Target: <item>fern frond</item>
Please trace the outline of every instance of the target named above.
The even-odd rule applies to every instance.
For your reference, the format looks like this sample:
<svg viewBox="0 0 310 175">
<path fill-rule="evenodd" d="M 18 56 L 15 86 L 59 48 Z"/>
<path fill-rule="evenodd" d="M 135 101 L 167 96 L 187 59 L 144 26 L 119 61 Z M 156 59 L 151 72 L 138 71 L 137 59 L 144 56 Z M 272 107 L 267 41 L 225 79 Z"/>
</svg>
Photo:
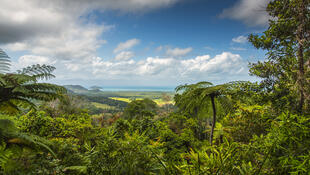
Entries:
<svg viewBox="0 0 310 175">
<path fill-rule="evenodd" d="M 0 144 L 0 167 L 3 167 L 7 164 L 10 159 L 14 154 L 12 150 L 8 149 L 7 148 L 7 144 L 4 142 L 3 141 L 1 146 Z"/>
<path fill-rule="evenodd" d="M 234 107 L 234 105 L 232 101 L 229 97 L 225 96 L 219 96 L 217 99 L 220 104 L 221 104 L 222 108 L 225 112 L 226 114 L 233 111 Z"/>
<path fill-rule="evenodd" d="M 55 69 L 55 67 L 48 65 L 40 65 L 39 64 L 30 66 L 27 67 L 17 71 L 18 74 L 27 75 L 31 76 L 38 80 L 41 79 L 50 79 L 55 77 L 52 73 Z"/>
<path fill-rule="evenodd" d="M 47 140 L 38 136 L 30 134 L 28 134 L 19 132 L 16 134 L 16 138 L 20 139 L 24 145 L 34 149 L 39 149 L 43 148 L 47 150 L 49 152 L 54 156 L 56 157 L 56 155 L 53 151 L 53 150 L 48 146 L 52 144 Z"/>
<path fill-rule="evenodd" d="M 31 91 L 32 92 L 49 92 L 62 93 L 66 93 L 67 91 L 65 87 L 64 89 L 64 87 L 53 84 L 47 83 L 37 83 L 33 84 L 26 84 L 21 86 L 21 88 L 23 88 Z"/>
<path fill-rule="evenodd" d="M 45 139 L 38 136 L 29 134 L 23 133 L 19 131 L 18 130 L 12 121 L 7 119 L 0 119 L 0 135 L 1 139 L 0 141 L 5 142 L 11 144 L 16 144 L 21 146 L 28 147 L 34 149 L 39 149 L 43 148 L 55 156 L 55 154 L 49 146 L 50 145 L 51 145 L 49 141 Z"/>
<path fill-rule="evenodd" d="M 0 73 L 5 73 L 10 70 L 10 64 L 11 66 L 10 62 L 10 58 L 0 47 Z"/>
<path fill-rule="evenodd" d="M 69 166 L 71 167 L 67 167 L 63 170 L 66 171 L 74 171 L 80 174 L 86 174 L 87 172 L 87 166 Z"/>
<path fill-rule="evenodd" d="M 4 74 L 0 74 L 0 86 L 4 86 L 6 83 L 5 79 L 4 78 L 5 75 Z"/>
<path fill-rule="evenodd" d="M 204 88 L 214 85 L 210 82 L 204 81 L 200 82 L 199 82 L 195 84 L 192 84 L 188 85 L 189 84 L 181 85 L 176 87 L 175 90 L 177 92 L 183 91 L 184 92 L 199 88 Z"/>
<path fill-rule="evenodd" d="M 55 69 L 55 67 L 47 65 L 33 65 L 17 71 L 17 73 L 1 73 L 1 70 L 7 70 L 1 67 L 8 68 L 9 64 L 9 58 L 5 52 L 0 49 L 0 106 L 1 112 L 11 113 L 15 113 L 20 112 L 19 107 L 30 108 L 35 108 L 35 104 L 31 100 L 37 100 L 48 101 L 60 98 L 62 93 L 66 93 L 66 88 L 57 85 L 46 83 L 38 83 L 38 80 L 49 79 L 55 77 L 52 73 Z"/>
<path fill-rule="evenodd" d="M 20 110 L 17 105 L 16 105 L 10 101 L 4 101 L 6 102 L 1 102 L 0 105 L 0 109 L 1 113 L 12 114 L 18 114 L 16 113 L 20 112 Z"/>
</svg>

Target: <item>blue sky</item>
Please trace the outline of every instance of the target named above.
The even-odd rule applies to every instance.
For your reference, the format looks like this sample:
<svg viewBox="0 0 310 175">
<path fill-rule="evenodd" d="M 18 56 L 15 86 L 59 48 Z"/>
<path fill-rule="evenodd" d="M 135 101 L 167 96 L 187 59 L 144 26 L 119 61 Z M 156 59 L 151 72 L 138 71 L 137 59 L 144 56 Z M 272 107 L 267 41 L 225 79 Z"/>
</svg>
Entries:
<svg viewBox="0 0 310 175">
<path fill-rule="evenodd" d="M 255 62 L 264 59 L 264 52 L 256 50 L 247 42 L 246 37 L 252 33 L 259 33 L 265 30 L 268 22 L 268 15 L 263 11 L 269 0 L 142 0 L 92 0 L 88 1 L 76 0 L 57 0 L 53 1 L 25 0 L 17 0 L 13 2 L 9 0 L 1 0 L 2 7 L 0 11 L 0 45 L 11 57 L 13 62 L 12 71 L 36 63 L 53 65 L 57 68 L 55 72 L 56 78 L 50 81 L 59 84 L 80 84 L 88 87 L 93 85 L 106 86 L 176 86 L 180 84 L 193 83 L 200 81 L 210 81 L 216 84 L 236 80 L 256 80 L 256 78 L 248 76 L 248 62 Z"/>
</svg>

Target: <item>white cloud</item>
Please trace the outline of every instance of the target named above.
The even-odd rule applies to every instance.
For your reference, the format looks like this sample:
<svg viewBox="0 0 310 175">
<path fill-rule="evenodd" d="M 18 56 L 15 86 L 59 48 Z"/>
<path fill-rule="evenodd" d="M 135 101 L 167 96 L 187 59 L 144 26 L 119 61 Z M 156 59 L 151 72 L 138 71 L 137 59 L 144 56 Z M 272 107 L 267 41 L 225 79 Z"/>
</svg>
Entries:
<svg viewBox="0 0 310 175">
<path fill-rule="evenodd" d="M 215 49 L 209 46 L 205 46 L 204 49 L 211 50 L 211 51 L 215 50 Z"/>
<path fill-rule="evenodd" d="M 97 57 L 96 52 L 106 42 L 102 37 L 102 33 L 113 27 L 105 24 L 99 24 L 94 21 L 84 18 L 91 11 L 95 9 L 101 11 L 108 9 L 119 10 L 125 12 L 131 12 L 142 11 L 169 6 L 182 0 L 91 0 L 87 1 L 83 0 L 55 0 L 51 1 L 33 0 L 1 0 L 0 21 L 0 44 L 13 51 L 23 51 L 28 53 L 12 63 L 16 68 L 20 68 L 35 64 L 52 64 L 57 68 L 55 73 L 57 77 L 56 81 L 64 81 L 67 85 L 68 80 L 74 79 L 78 81 L 84 81 L 92 80 L 96 81 L 116 79 L 122 81 L 130 79 L 130 82 L 136 82 L 140 80 L 145 83 L 150 82 L 152 83 L 161 82 L 173 83 L 180 80 L 188 81 L 197 79 L 206 80 L 210 80 L 220 77 L 227 78 L 226 73 L 233 75 L 245 74 L 242 70 L 246 70 L 246 65 L 242 60 L 240 56 L 228 53 L 224 53 L 213 58 L 207 55 L 205 55 L 188 60 L 173 58 L 186 55 L 192 51 L 191 47 L 183 49 L 177 48 L 171 49 L 168 47 L 161 48 L 170 56 L 167 58 L 161 58 L 151 57 L 137 61 L 132 60 L 133 53 L 127 50 L 133 47 L 139 43 L 139 39 L 133 39 L 120 44 L 115 50 L 116 55 L 115 59 L 107 60 Z M 214 65 L 219 66 L 218 70 Z"/>
<path fill-rule="evenodd" d="M 44 64 L 51 63 L 57 68 L 55 74 L 58 82 L 64 82 L 68 85 L 67 81 L 74 79 L 82 83 L 86 81 L 101 82 L 116 80 L 119 83 L 127 83 L 124 85 L 136 85 L 136 83 L 143 82 L 142 85 L 156 85 L 156 83 L 160 83 L 160 85 L 175 85 L 206 80 L 214 82 L 225 82 L 237 79 L 241 77 L 247 77 L 247 63 L 242 59 L 240 55 L 228 52 L 224 52 L 213 57 L 209 55 L 203 55 L 195 57 L 191 59 L 179 59 L 170 57 L 164 58 L 154 57 L 150 57 L 137 61 L 130 59 L 122 59 L 118 60 L 114 59 L 109 60 L 98 57 L 90 58 L 86 60 L 78 60 L 74 61 L 70 60 L 57 60 L 46 57 L 42 57 L 31 55 L 21 57 L 15 65 L 19 65 L 19 68 L 38 63 Z"/>
<path fill-rule="evenodd" d="M 140 40 L 139 40 L 135 38 L 133 39 L 131 39 L 124 42 L 119 43 L 117 47 L 114 49 L 114 53 L 120 52 L 121 51 L 130 49 L 140 43 Z"/>
<path fill-rule="evenodd" d="M 247 36 L 245 36 L 241 35 L 241 36 L 236 37 L 232 39 L 233 42 L 243 44 L 247 42 L 248 40 Z"/>
<path fill-rule="evenodd" d="M 237 51 L 243 51 L 248 50 L 246 48 L 238 47 L 231 47 L 230 49 Z"/>
<path fill-rule="evenodd" d="M 19 69 L 32 65 L 36 64 L 40 64 L 42 65 L 44 64 L 53 65 L 58 62 L 57 61 L 57 60 L 46 57 L 33 55 L 25 55 L 21 57 L 18 60 L 17 64 L 14 65 L 15 69 Z"/>
<path fill-rule="evenodd" d="M 134 12 L 147 11 L 153 9 L 166 7 L 175 4 L 181 0 L 91 0 L 55 0 L 51 1 L 33 0 L 1 0 L 0 21 L 0 46 L 12 51 L 28 51 L 29 54 L 55 58 L 58 60 L 86 60 L 92 57 L 96 57 L 96 50 L 102 46 L 106 42 L 102 37 L 103 32 L 113 27 L 105 24 L 99 24 L 87 15 L 92 11 L 97 10 L 103 12 L 108 9 L 117 10 L 128 13 Z"/>
<path fill-rule="evenodd" d="M 14 1 L 8 0 L 1 0 L 0 23 L 0 43 L 5 44 L 4 47 L 12 51 L 28 51 L 33 55 L 38 55 L 46 57 L 52 57 L 61 60 L 70 60 L 83 59 L 95 56 L 95 50 L 106 42 L 100 38 L 102 33 L 112 27 L 110 26 L 96 24 L 91 21 L 86 22 L 82 17 L 85 12 L 84 7 L 80 7 L 78 11 L 76 7 L 61 6 L 62 1 L 46 1 L 46 3 L 36 0 L 18 0 Z"/>
<path fill-rule="evenodd" d="M 182 65 L 183 65 L 184 69 L 182 72 L 183 75 L 191 76 L 195 75 L 199 75 L 201 76 L 203 74 L 208 75 L 208 74 L 212 76 L 212 75 L 216 74 L 229 75 L 238 74 L 242 72 L 244 73 L 244 71 L 246 68 L 245 64 L 242 60 L 241 56 L 236 54 L 233 54 L 229 52 L 223 52 L 223 53 L 212 58 L 211 59 L 209 55 L 199 56 L 193 59 L 185 60 L 181 61 Z"/>
<path fill-rule="evenodd" d="M 27 50 L 27 46 L 28 48 L 27 44 L 19 42 L 15 42 L 17 43 L 8 44 L 4 47 L 7 49 L 13 51 L 20 51 Z"/>
<path fill-rule="evenodd" d="M 246 24 L 250 26 L 264 26 L 268 24 L 268 23 L 269 16 L 266 11 L 267 4 L 271 1 L 269 0 L 239 0 L 233 7 L 226 9 L 224 9 L 222 13 L 221 12 L 220 17 L 228 18 L 242 21 Z"/>
<path fill-rule="evenodd" d="M 128 51 L 125 51 L 121 52 L 115 56 L 115 60 L 119 61 L 124 60 L 128 60 L 133 57 L 134 57 L 135 54 L 132 52 Z"/>
<path fill-rule="evenodd" d="M 148 57 L 146 60 L 138 62 L 137 67 L 137 74 L 140 75 L 144 76 L 145 75 L 157 75 L 167 71 L 170 69 L 173 69 L 174 63 L 177 61 L 171 58 L 156 58 Z"/>
<path fill-rule="evenodd" d="M 212 58 L 208 55 L 198 56 L 192 59 L 186 59 L 164 58 L 159 58 L 149 57 L 144 60 L 139 61 L 129 60 L 124 60 L 116 62 L 112 61 L 106 61 L 101 58 L 98 58 L 92 61 L 93 71 L 94 77 L 101 78 L 107 78 L 105 77 L 113 78 L 122 78 L 126 79 L 130 77 L 134 79 L 145 78 L 147 77 L 151 80 L 155 79 L 159 79 L 174 78 L 175 81 L 179 79 L 185 80 L 187 81 L 195 79 L 203 80 L 210 79 L 215 79 L 216 77 L 220 77 L 224 80 L 229 79 L 230 76 L 234 76 L 247 74 L 247 63 L 242 60 L 241 56 L 237 54 L 233 54 L 229 52 L 223 52 L 223 53 Z"/>
<path fill-rule="evenodd" d="M 161 52 L 164 48 L 164 46 L 159 46 L 155 49 L 157 52 Z"/>
<path fill-rule="evenodd" d="M 168 48 L 166 52 L 166 54 L 173 57 L 177 57 L 184 56 L 191 52 L 193 49 L 190 47 L 186 48 L 183 48 L 185 49 L 179 48 L 173 48 L 175 49 Z"/>
</svg>

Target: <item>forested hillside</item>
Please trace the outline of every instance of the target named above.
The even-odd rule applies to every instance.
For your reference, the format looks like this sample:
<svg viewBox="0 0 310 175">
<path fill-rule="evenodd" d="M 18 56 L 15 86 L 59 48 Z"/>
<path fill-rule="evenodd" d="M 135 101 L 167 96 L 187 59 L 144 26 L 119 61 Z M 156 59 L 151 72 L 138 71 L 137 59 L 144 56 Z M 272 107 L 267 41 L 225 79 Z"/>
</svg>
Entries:
<svg viewBox="0 0 310 175">
<path fill-rule="evenodd" d="M 266 51 L 266 58 L 262 61 L 250 63 L 249 68 L 251 75 L 259 78 L 261 82 L 238 81 L 216 84 L 206 81 L 190 84 L 178 85 L 174 93 L 142 92 L 132 95 L 128 102 L 113 99 L 110 97 L 129 98 L 123 94 L 118 96 L 104 95 L 97 86 L 90 90 L 79 86 L 63 86 L 42 82 L 55 77 L 53 73 L 56 67 L 45 65 L 33 65 L 14 72 L 9 71 L 11 60 L 4 50 L 0 51 L 0 174 L 17 175 L 37 174 L 48 175 L 76 174 L 95 175 L 108 174 L 115 175 L 128 174 L 132 175 L 153 174 L 197 175 L 212 174 L 252 175 L 275 174 L 309 174 L 310 170 L 310 39 L 310 0 L 274 0 L 269 3 L 267 10 L 270 16 L 269 26 L 263 34 L 250 34 L 248 40 L 258 49 Z M 160 103 L 155 99 L 160 99 Z"/>
</svg>

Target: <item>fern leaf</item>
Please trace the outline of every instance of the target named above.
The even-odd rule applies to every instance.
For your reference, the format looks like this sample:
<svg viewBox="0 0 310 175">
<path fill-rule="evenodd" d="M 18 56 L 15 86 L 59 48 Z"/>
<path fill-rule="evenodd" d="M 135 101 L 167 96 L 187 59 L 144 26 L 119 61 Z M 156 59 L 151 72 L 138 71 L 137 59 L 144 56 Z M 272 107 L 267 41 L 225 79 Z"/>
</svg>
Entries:
<svg viewBox="0 0 310 175">
<path fill-rule="evenodd" d="M 9 71 L 10 67 L 10 58 L 0 47 L 0 73 L 7 73 L 5 72 Z"/>
<path fill-rule="evenodd" d="M 18 74 L 27 75 L 34 77 L 36 80 L 45 79 L 50 79 L 55 77 L 52 73 L 55 69 L 55 67 L 47 65 L 40 65 L 39 64 L 30 66 L 27 67 L 17 71 Z"/>
</svg>

